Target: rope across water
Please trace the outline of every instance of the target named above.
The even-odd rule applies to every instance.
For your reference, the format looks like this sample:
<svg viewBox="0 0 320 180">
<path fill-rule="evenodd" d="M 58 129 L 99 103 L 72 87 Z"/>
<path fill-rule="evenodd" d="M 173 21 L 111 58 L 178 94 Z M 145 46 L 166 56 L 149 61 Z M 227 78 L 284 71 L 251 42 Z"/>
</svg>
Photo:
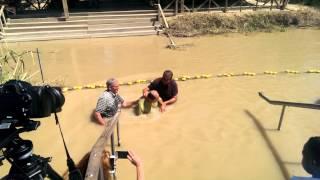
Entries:
<svg viewBox="0 0 320 180">
<path fill-rule="evenodd" d="M 195 75 L 191 76 L 189 75 L 185 75 L 174 78 L 177 81 L 184 81 L 198 79 L 219 78 L 235 77 L 244 76 L 253 76 L 270 75 L 275 76 L 279 74 L 291 74 L 295 75 L 308 74 L 320 74 L 320 70 L 314 69 L 309 69 L 311 70 L 303 71 L 289 70 L 281 71 L 275 72 L 277 71 L 266 71 L 259 73 L 252 72 L 234 73 L 226 73 L 214 75 L 212 74 L 207 74 Z M 67 87 L 63 87 L 62 90 L 64 92 L 75 90 L 87 89 L 106 88 L 106 84 L 88 84 L 90 85 L 79 86 Z M 133 80 L 135 81 L 121 82 L 118 84 L 122 86 L 126 85 L 143 84 L 149 83 L 152 81 L 150 80 Z"/>
</svg>

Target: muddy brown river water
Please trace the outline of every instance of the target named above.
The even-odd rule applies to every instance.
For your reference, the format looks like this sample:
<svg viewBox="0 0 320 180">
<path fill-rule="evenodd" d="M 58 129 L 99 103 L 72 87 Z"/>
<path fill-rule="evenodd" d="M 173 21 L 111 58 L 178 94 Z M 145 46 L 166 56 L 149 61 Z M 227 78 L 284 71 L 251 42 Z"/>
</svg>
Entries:
<svg viewBox="0 0 320 180">
<path fill-rule="evenodd" d="M 175 179 L 194 180 L 230 180 L 234 179 L 253 180 L 281 180 L 296 175 L 308 175 L 300 165 L 302 147 L 310 136 L 318 136 L 320 132 L 320 111 L 311 109 L 287 108 L 281 131 L 276 131 L 282 107 L 270 105 L 259 97 L 257 92 L 262 91 L 271 99 L 313 103 L 320 99 L 320 74 L 302 73 L 296 74 L 280 73 L 276 75 L 260 75 L 201 79 L 178 82 L 179 96 L 177 103 L 169 107 L 165 113 L 161 113 L 155 108 L 150 115 L 134 116 L 132 109 L 123 109 L 120 117 L 122 145 L 119 149 L 132 149 L 143 159 L 146 179 L 151 180 Z M 320 30 L 304 29 L 270 33 L 258 33 L 247 35 L 234 34 L 182 39 L 176 39 L 176 43 L 182 48 L 175 50 L 165 49 L 168 42 L 166 38 L 157 36 L 68 40 L 44 42 L 29 42 L 9 44 L 12 48 L 22 50 L 33 50 L 39 48 L 45 80 L 71 86 L 104 83 L 107 78 L 114 77 L 123 82 L 141 79 L 152 79 L 160 75 L 166 69 L 172 69 L 175 76 L 188 75 L 232 73 L 275 71 L 296 70 L 302 72 L 312 69 L 320 69 Z M 65 93 L 66 102 L 59 117 L 71 155 L 77 162 L 92 146 L 104 128 L 90 121 L 90 115 L 96 104 L 97 99 L 103 89 L 70 91 Z M 53 157 L 52 165 L 60 174 L 66 170 L 66 158 L 58 128 L 52 116 L 41 120 L 41 125 L 37 131 L 22 134 L 25 139 L 32 139 L 34 146 L 34 153 Z M 132 100 L 138 98 L 146 84 L 139 84 L 130 86 L 120 86 L 120 93 L 125 99 Z M 135 170 L 127 160 L 119 160 L 117 174 L 119 179 L 135 179 Z M 25 58 L 32 72 L 38 68 L 36 62 L 33 68 L 30 56 Z M 6 175 L 9 165 L 1 166 L 0 175 Z M 34 79 L 40 79 L 39 75 Z"/>
</svg>

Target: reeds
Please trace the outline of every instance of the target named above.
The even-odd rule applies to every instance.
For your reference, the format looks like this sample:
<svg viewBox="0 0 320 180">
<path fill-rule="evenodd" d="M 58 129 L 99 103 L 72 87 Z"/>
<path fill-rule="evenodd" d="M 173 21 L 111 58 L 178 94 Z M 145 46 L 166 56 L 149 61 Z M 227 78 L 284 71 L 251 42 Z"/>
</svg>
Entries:
<svg viewBox="0 0 320 180">
<path fill-rule="evenodd" d="M 230 13 L 226 14 L 220 13 L 193 13 L 181 15 L 169 20 L 170 29 L 168 30 L 173 36 L 187 37 L 206 34 L 217 34 L 234 32 L 238 32 L 243 33 L 260 31 L 266 32 L 270 32 L 274 30 L 278 30 L 282 31 L 284 28 L 291 27 L 320 27 L 320 12 L 315 10 L 300 10 L 296 11 L 264 11 L 254 12 Z"/>
<path fill-rule="evenodd" d="M 38 71 L 31 74 L 27 73 L 25 69 L 25 63 L 23 57 L 24 55 L 28 53 L 27 51 L 20 53 L 18 53 L 13 50 L 7 49 L 0 57 L 0 84 L 1 84 L 11 79 L 16 79 L 26 81 L 28 80 L 36 74 L 38 73 Z"/>
</svg>

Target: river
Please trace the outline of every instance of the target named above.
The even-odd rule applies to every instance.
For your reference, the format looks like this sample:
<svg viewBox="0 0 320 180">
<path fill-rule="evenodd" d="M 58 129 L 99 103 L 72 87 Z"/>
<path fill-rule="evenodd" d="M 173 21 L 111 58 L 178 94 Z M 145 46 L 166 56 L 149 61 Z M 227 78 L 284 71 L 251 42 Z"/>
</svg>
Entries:
<svg viewBox="0 0 320 180">
<path fill-rule="evenodd" d="M 183 81 L 178 81 L 179 95 L 177 103 L 168 107 L 167 112 L 161 113 L 155 108 L 150 115 L 134 116 L 132 109 L 123 109 L 120 117 L 122 146 L 118 150 L 134 150 L 143 160 L 146 179 L 153 180 L 171 179 L 198 180 L 210 180 L 214 179 L 225 180 L 237 179 L 256 180 L 281 180 L 294 175 L 308 175 L 300 165 L 302 147 L 309 137 L 320 135 L 320 111 L 288 107 L 285 113 L 281 131 L 276 131 L 282 107 L 271 105 L 258 96 L 258 92 L 262 92 L 271 99 L 297 102 L 314 103 L 320 99 L 319 82 L 320 74 L 303 72 L 314 69 L 320 69 L 320 31 L 313 29 L 300 29 L 283 32 L 242 34 L 233 34 L 175 39 L 179 47 L 177 50 L 167 49 L 168 39 L 159 36 L 66 40 L 52 41 L 11 43 L 9 47 L 20 50 L 34 50 L 39 48 L 45 81 L 71 86 L 104 83 L 107 78 L 114 77 L 123 82 L 144 79 L 152 79 L 160 76 L 165 69 L 172 69 L 174 76 L 212 74 L 212 78 Z M 90 116 L 103 89 L 69 91 L 65 93 L 66 101 L 62 112 L 58 114 L 70 153 L 76 163 L 92 146 L 104 128 L 91 121 Z M 59 131 L 52 116 L 41 120 L 41 125 L 38 130 L 21 134 L 24 139 L 32 139 L 34 146 L 34 153 L 53 157 L 51 164 L 60 174 L 66 170 L 66 158 Z M 137 100 L 146 84 L 138 84 L 130 86 L 120 86 L 120 94 L 127 100 Z M 118 160 L 117 173 L 119 179 L 135 179 L 135 170 L 128 160 Z M 281 72 L 275 75 L 238 76 L 234 77 L 217 77 L 218 74 L 252 72 L 261 74 L 265 71 Z M 24 60 L 31 71 L 38 69 L 37 62 L 27 55 Z M 0 176 L 8 172 L 8 163 L 1 167 Z M 280 73 L 286 70 L 295 70 L 302 73 Z M 39 73 L 35 79 L 40 79 Z"/>
</svg>

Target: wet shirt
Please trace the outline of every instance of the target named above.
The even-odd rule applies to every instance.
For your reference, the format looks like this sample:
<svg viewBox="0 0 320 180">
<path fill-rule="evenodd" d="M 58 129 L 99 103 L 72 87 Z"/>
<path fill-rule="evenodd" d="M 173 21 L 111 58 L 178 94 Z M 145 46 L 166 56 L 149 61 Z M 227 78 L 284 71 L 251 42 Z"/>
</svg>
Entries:
<svg viewBox="0 0 320 180">
<path fill-rule="evenodd" d="M 151 90 L 156 90 L 159 94 L 163 101 L 166 101 L 172 98 L 178 94 L 178 88 L 176 82 L 173 80 L 171 80 L 169 84 L 165 85 L 161 82 L 161 78 L 157 78 L 159 79 L 155 79 L 153 82 L 152 81 L 148 87 Z"/>
<path fill-rule="evenodd" d="M 124 101 L 122 97 L 109 91 L 106 91 L 99 97 L 96 108 L 96 112 L 100 112 L 103 117 L 110 117 L 114 116 L 117 112 L 119 107 Z"/>
</svg>

